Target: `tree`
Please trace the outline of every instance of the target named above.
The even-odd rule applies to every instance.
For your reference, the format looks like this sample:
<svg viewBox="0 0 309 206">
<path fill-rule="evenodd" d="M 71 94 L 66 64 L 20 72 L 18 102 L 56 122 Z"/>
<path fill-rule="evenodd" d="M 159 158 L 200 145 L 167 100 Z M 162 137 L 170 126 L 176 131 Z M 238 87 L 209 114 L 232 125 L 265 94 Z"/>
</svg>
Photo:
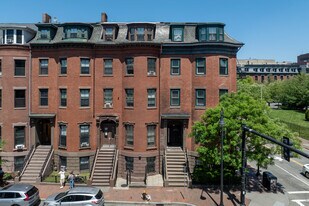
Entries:
<svg viewBox="0 0 309 206">
<path fill-rule="evenodd" d="M 241 153 L 240 149 L 241 141 L 241 127 L 244 122 L 248 127 L 279 140 L 284 136 L 288 137 L 294 141 L 296 147 L 299 147 L 300 143 L 293 133 L 292 133 L 282 124 L 277 121 L 270 118 L 266 113 L 270 110 L 264 101 L 257 100 L 244 92 L 239 92 L 226 95 L 221 99 L 220 103 L 217 107 L 207 110 L 202 116 L 200 121 L 194 123 L 192 130 L 191 136 L 195 137 L 195 141 L 199 146 L 197 150 L 200 156 L 201 166 L 194 174 L 197 179 L 201 181 L 206 181 L 205 179 L 201 180 L 203 174 L 208 180 L 218 180 L 220 172 L 220 127 L 219 122 L 221 109 L 224 109 L 225 134 L 224 143 L 224 177 L 227 179 L 235 179 L 236 173 L 234 172 L 241 167 Z M 252 134 L 247 134 L 247 156 L 249 160 L 255 160 L 259 166 L 264 167 L 273 163 L 273 159 L 269 157 L 282 149 L 278 147 L 266 146 L 269 142 L 262 138 Z"/>
</svg>

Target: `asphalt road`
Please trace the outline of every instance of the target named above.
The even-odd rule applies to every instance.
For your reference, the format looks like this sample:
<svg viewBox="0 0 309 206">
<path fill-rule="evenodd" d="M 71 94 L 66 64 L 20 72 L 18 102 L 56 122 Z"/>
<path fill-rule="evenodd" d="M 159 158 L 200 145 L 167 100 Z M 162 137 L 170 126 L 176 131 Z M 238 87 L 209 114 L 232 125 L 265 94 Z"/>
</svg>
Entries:
<svg viewBox="0 0 309 206">
<path fill-rule="evenodd" d="M 290 163 L 278 156 L 275 156 L 275 164 L 268 167 L 267 170 L 277 177 L 278 192 L 282 194 L 288 198 L 289 205 L 294 206 L 309 206 L 309 179 L 307 178 L 301 173 L 303 165 L 309 163 L 309 159 L 303 157 L 295 158 L 291 158 Z M 309 150 L 304 149 L 304 152 L 309 153 Z M 262 172 L 266 170 L 262 169 Z"/>
</svg>

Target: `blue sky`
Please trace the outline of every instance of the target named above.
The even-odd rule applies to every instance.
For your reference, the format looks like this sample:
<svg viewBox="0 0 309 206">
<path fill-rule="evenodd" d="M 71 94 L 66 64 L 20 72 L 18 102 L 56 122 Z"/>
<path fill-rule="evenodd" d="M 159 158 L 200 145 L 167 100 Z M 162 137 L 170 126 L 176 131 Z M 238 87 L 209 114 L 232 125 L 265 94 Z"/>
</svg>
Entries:
<svg viewBox="0 0 309 206">
<path fill-rule="evenodd" d="M 229 35 L 246 44 L 238 53 L 238 58 L 242 58 L 274 59 L 278 61 L 297 61 L 297 55 L 309 52 L 309 0 L 203 0 L 93 0 L 11 0 L 7 1 L 1 1 L 0 23 L 33 23 L 40 22 L 42 18 L 42 13 L 48 13 L 53 17 L 57 17 L 59 22 L 99 22 L 101 12 L 107 12 L 109 21 L 122 22 L 143 22 L 147 21 L 156 22 L 222 22 L 226 24 L 225 30 Z"/>
</svg>

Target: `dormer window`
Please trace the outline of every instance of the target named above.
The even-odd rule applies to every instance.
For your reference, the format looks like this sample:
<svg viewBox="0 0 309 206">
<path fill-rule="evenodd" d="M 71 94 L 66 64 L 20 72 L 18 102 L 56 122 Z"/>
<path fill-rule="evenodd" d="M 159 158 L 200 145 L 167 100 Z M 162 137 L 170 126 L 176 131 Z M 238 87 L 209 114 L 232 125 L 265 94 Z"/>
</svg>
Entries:
<svg viewBox="0 0 309 206">
<path fill-rule="evenodd" d="M 133 26 L 129 26 L 129 34 L 128 36 L 130 41 L 152 41 L 154 38 L 154 26 L 135 25 Z"/>
<path fill-rule="evenodd" d="M 182 27 L 172 27 L 172 41 L 177 42 L 182 42 L 184 38 L 184 28 Z"/>
<path fill-rule="evenodd" d="M 105 29 L 105 34 L 104 38 L 105 36 L 105 41 L 113 41 L 114 39 L 114 35 L 113 28 L 112 27 L 108 27 L 106 28 Z"/>
<path fill-rule="evenodd" d="M 202 27 L 198 27 L 198 37 L 199 41 L 223 41 L 224 39 L 224 32 L 222 27 L 210 26 L 200 26 Z"/>
<path fill-rule="evenodd" d="M 23 30 L 17 29 L 7 29 L 2 31 L 2 43 L 5 44 L 23 44 L 24 40 L 24 37 Z"/>
<path fill-rule="evenodd" d="M 65 39 L 88 39 L 90 35 L 90 29 L 88 27 L 82 26 L 66 26 L 64 30 L 65 34 Z"/>
<path fill-rule="evenodd" d="M 50 31 L 47 29 L 41 29 L 40 32 L 40 39 L 50 39 Z"/>
<path fill-rule="evenodd" d="M 14 43 L 14 30 L 10 29 L 6 30 L 6 42 L 7 44 L 11 44 Z"/>
</svg>

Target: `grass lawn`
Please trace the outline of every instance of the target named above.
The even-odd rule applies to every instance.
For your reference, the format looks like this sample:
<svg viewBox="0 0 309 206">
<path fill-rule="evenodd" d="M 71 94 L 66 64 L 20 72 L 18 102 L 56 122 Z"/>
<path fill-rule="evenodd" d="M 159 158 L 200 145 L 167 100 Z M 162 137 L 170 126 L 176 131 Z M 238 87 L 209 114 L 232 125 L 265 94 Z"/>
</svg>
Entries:
<svg viewBox="0 0 309 206">
<path fill-rule="evenodd" d="M 309 121 L 305 121 L 305 116 L 304 112 L 292 110 L 288 110 L 272 109 L 270 112 L 270 117 L 275 118 L 277 118 L 284 123 L 293 131 L 299 133 L 299 136 L 305 139 L 309 140 Z"/>
</svg>

